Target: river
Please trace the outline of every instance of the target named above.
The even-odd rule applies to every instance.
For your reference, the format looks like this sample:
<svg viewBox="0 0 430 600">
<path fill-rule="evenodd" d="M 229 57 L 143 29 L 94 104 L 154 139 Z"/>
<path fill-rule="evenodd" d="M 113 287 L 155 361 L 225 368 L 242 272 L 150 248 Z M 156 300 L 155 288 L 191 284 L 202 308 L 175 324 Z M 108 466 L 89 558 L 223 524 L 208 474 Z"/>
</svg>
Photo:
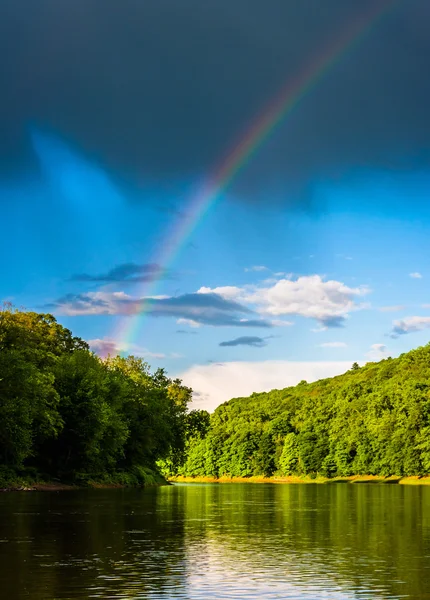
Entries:
<svg viewBox="0 0 430 600">
<path fill-rule="evenodd" d="M 42 600 L 83 598 L 214 599 L 366 599 L 430 598 L 430 487 L 377 484 L 337 484 L 280 485 L 262 484 L 189 484 L 139 490 L 86 490 L 59 492 L 4 493 L 0 495 L 0 552 L 1 598 Z"/>
</svg>

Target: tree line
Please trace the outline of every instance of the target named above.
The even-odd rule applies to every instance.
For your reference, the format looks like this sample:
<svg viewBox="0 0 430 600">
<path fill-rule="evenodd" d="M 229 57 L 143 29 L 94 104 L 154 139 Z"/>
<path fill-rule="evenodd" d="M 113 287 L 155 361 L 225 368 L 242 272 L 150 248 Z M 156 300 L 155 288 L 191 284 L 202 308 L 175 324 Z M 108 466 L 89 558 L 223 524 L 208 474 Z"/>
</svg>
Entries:
<svg viewBox="0 0 430 600">
<path fill-rule="evenodd" d="M 85 483 L 92 480 L 110 483 L 138 484 L 161 481 L 160 469 L 166 462 L 173 471 L 182 460 L 188 430 L 194 414 L 187 411 L 192 392 L 178 380 L 169 379 L 161 368 L 151 373 L 149 365 L 140 358 L 115 356 L 103 360 L 90 351 L 87 343 L 59 324 L 52 315 L 21 311 L 7 305 L 0 310 L 0 486 L 19 480 L 39 479 L 78 483 Z"/>
<path fill-rule="evenodd" d="M 361 368 L 355 362 L 350 371 L 342 375 L 309 384 L 303 381 L 294 387 L 262 393 L 255 393 L 246 398 L 235 398 L 219 406 L 212 415 L 200 415 L 202 427 L 187 439 L 184 463 L 176 470 L 176 474 L 188 476 L 280 476 L 299 475 L 332 477 L 358 475 L 422 475 L 430 473 L 430 344 L 392 359 L 388 358 L 377 363 L 368 363 Z"/>
<path fill-rule="evenodd" d="M 430 344 L 404 354 L 360 367 L 356 363 L 346 374 L 308 384 L 304 380 L 296 386 L 234 399 L 219 406 L 211 415 L 203 410 L 189 410 L 192 391 L 179 380 L 170 380 L 162 368 L 153 372 L 141 358 L 116 356 L 101 359 L 90 351 L 87 343 L 59 324 L 52 315 L 21 311 L 6 305 L 0 312 L 0 487 L 21 478 L 81 483 L 93 481 L 134 485 L 162 481 L 162 476 L 255 476 L 322 475 L 328 477 L 356 475 L 422 475 L 430 473 Z"/>
</svg>

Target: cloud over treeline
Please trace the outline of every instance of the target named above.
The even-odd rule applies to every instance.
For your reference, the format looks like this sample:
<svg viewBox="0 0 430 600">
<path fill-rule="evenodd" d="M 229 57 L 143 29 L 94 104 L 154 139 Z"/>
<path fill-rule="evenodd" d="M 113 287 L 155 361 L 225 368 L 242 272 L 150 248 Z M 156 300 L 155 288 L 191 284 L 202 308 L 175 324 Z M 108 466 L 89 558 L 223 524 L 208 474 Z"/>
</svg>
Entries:
<svg viewBox="0 0 430 600">
<path fill-rule="evenodd" d="M 282 279 L 268 284 L 266 280 L 258 284 L 241 287 L 235 286 L 202 287 L 196 292 L 173 296 L 155 296 L 139 297 L 120 291 L 89 291 L 85 293 L 70 293 L 47 305 L 58 313 L 71 316 L 84 315 L 131 315 L 143 312 L 153 316 L 176 317 L 177 323 L 194 328 L 202 325 L 268 328 L 290 326 L 292 322 L 279 318 L 293 315 L 318 321 L 321 327 L 328 328 L 343 327 L 350 313 L 368 307 L 359 300 L 371 292 L 366 286 L 350 287 L 339 281 L 325 279 L 319 275 L 297 277 L 296 279 Z"/>
<path fill-rule="evenodd" d="M 393 321 L 393 326 L 389 337 L 395 338 L 407 334 L 424 330 L 430 328 L 430 316 L 411 316 L 403 319 Z"/>
<path fill-rule="evenodd" d="M 69 294 L 46 306 L 61 314 L 72 316 L 85 315 L 127 315 L 131 316 L 143 312 L 156 317 L 172 317 L 188 320 L 200 324 L 218 326 L 257 327 L 268 328 L 272 326 L 270 322 L 261 318 L 250 309 L 237 302 L 225 299 L 217 294 L 203 294 L 193 293 L 172 297 L 149 297 L 137 298 L 122 292 L 95 291 L 84 294 Z"/>
<path fill-rule="evenodd" d="M 323 327 L 342 327 L 348 315 L 352 312 L 366 307 L 368 305 L 356 301 L 371 292 L 366 286 L 350 287 L 339 281 L 333 280 L 325 280 L 321 275 L 300 276 L 295 279 L 282 279 L 270 284 L 263 283 L 256 285 L 249 285 L 244 287 L 230 286 L 221 286 L 213 288 L 203 287 L 199 289 L 200 294 L 215 293 L 226 299 L 233 300 L 252 307 L 267 318 L 294 315 L 317 320 Z"/>
</svg>

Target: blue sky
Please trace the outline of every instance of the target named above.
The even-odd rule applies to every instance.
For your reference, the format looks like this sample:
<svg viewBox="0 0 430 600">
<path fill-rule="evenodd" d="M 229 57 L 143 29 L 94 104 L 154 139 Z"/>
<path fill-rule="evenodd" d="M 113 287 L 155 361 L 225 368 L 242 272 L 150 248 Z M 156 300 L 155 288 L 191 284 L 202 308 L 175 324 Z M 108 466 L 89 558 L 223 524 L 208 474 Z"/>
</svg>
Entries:
<svg viewBox="0 0 430 600">
<path fill-rule="evenodd" d="M 430 225 L 430 215 L 426 200 L 428 185 L 426 172 L 392 175 L 370 171 L 338 184 L 321 182 L 314 192 L 315 200 L 324 197 L 322 210 L 304 210 L 276 205 L 265 209 L 234 200 L 234 188 L 225 192 L 201 220 L 155 284 L 129 281 L 144 274 L 159 254 L 168 232 L 182 216 L 157 210 L 136 199 L 136 195 L 157 194 L 162 204 L 171 201 L 164 190 L 129 191 L 117 185 L 102 167 L 62 139 L 37 132 L 33 137 L 35 150 L 43 167 L 38 177 L 28 175 L 2 185 L 2 193 L 8 194 L 5 219 L 7 224 L 0 242 L 5 257 L 0 296 L 28 309 L 51 312 L 74 333 L 91 342 L 96 352 L 120 351 L 144 355 L 153 367 L 163 366 L 172 374 L 185 376 L 198 366 L 210 369 L 214 363 L 258 363 L 258 370 L 275 361 L 294 361 L 302 363 L 332 363 L 327 372 L 339 363 L 365 362 L 399 354 L 428 341 L 430 328 L 430 275 L 427 255 Z M 121 293 L 131 302 L 138 302 L 144 294 L 162 296 L 161 302 L 176 298 L 178 306 L 173 310 L 165 305 L 137 316 L 122 316 Z M 227 305 L 213 315 L 213 305 L 199 307 L 203 292 Z M 133 319 L 132 334 L 121 340 L 122 331 L 128 319 Z M 279 379 L 295 370 L 279 363 Z M 242 319 L 252 320 L 255 326 L 248 326 Z M 87 298 L 82 306 L 78 302 L 82 296 Z"/>
<path fill-rule="evenodd" d="M 262 144 L 170 255 L 164 249 L 191 211 L 194 190 L 209 177 L 289 81 L 295 81 L 348 28 L 370 13 L 375 0 L 332 0 L 310 10 L 306 3 L 274 0 L 267 6 L 257 0 L 166 2 L 125 0 L 114 11 L 108 3 L 53 3 L 43 0 L 44 10 L 22 10 L 21 0 L 9 0 L 0 28 L 0 84 L 5 91 L 0 112 L 0 197 L 2 221 L 0 298 L 27 309 L 50 312 L 100 354 L 119 352 L 143 355 L 153 367 L 163 367 L 195 389 L 195 405 L 211 409 L 230 397 L 340 373 L 356 361 L 379 360 L 427 343 L 430 334 L 429 201 L 430 82 L 428 76 L 430 49 L 427 27 L 430 8 L 425 2 L 393 2 L 373 28 L 341 57 Z"/>
</svg>

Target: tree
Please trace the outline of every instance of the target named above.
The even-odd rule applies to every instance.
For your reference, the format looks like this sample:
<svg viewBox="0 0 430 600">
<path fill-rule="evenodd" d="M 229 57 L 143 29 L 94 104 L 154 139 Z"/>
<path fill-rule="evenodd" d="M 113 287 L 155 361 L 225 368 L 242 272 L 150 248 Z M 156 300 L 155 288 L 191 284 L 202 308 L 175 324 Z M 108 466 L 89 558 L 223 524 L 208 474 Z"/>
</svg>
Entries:
<svg viewBox="0 0 430 600">
<path fill-rule="evenodd" d="M 72 478 L 74 473 L 87 474 L 100 474 L 106 471 L 112 471 L 123 454 L 124 445 L 129 435 L 129 430 L 122 413 L 127 391 L 123 381 L 116 377 L 107 369 L 99 358 L 85 350 L 78 350 L 71 354 L 66 354 L 59 358 L 54 369 L 56 390 L 60 398 L 59 411 L 63 426 L 59 434 L 42 445 L 39 451 L 40 462 L 49 473 L 57 474 L 61 477 Z"/>
<path fill-rule="evenodd" d="M 205 472 L 209 475 L 235 474 L 245 476 L 274 472 L 274 466 L 281 475 L 322 473 L 327 476 L 362 474 L 397 475 L 419 475 L 430 473 L 430 445 L 428 441 L 430 428 L 430 344 L 393 359 L 387 359 L 361 367 L 356 363 L 343 375 L 311 383 L 300 382 L 297 386 L 265 393 L 255 393 L 247 398 L 235 398 L 219 406 L 210 417 L 210 428 L 205 434 Z M 191 441 L 187 450 L 190 456 L 204 448 L 197 439 Z M 181 471 L 186 475 L 189 464 L 186 457 Z"/>
<path fill-rule="evenodd" d="M 162 369 L 151 374 L 148 364 L 136 357 L 113 357 L 103 361 L 90 351 L 87 344 L 58 323 L 52 315 L 20 311 L 6 304 L 0 312 L 0 467 L 7 467 L 11 473 L 32 467 L 44 476 L 70 480 L 106 479 L 137 483 L 144 481 L 149 472 L 157 479 L 157 460 L 171 456 L 176 463 L 182 460 L 187 432 L 187 407 L 192 392 L 178 380 L 170 380 Z M 194 416 L 194 421 L 189 424 L 204 431 L 207 426 L 207 418 Z"/>
</svg>

